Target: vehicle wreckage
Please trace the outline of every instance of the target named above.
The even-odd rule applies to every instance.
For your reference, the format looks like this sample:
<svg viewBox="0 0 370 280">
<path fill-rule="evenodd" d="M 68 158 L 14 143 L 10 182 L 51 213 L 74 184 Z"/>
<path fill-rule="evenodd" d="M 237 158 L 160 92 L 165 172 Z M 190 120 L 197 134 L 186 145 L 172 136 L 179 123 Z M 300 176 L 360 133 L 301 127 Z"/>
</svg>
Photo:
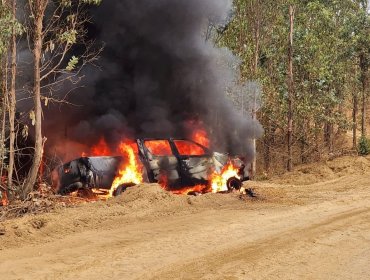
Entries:
<svg viewBox="0 0 370 280">
<path fill-rule="evenodd" d="M 227 164 L 231 164 L 236 169 L 235 176 L 227 178 L 227 190 L 239 189 L 244 181 L 249 179 L 245 164 L 239 157 L 232 157 L 227 154 L 215 152 L 202 145 L 191 140 L 170 138 L 168 139 L 152 139 L 136 139 L 135 145 L 137 146 L 136 152 L 142 166 L 141 170 L 143 183 L 162 183 L 165 179 L 166 189 L 175 191 L 185 187 L 200 185 L 209 185 L 210 175 L 213 172 L 220 173 Z M 64 195 L 80 190 L 84 190 L 101 189 L 110 190 L 113 182 L 118 174 L 119 168 L 127 159 L 122 156 L 93 156 L 91 157 L 81 157 L 57 167 L 55 171 L 57 175 L 55 184 L 58 193 Z M 119 195 L 128 187 L 135 185 L 134 182 L 126 182 L 114 189 L 113 196 Z"/>
</svg>

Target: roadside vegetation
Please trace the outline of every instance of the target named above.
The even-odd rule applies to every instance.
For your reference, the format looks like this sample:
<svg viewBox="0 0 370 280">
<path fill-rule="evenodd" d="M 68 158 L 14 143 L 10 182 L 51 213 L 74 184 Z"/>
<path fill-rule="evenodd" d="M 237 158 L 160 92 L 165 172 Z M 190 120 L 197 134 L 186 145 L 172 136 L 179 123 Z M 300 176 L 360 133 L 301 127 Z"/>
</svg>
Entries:
<svg viewBox="0 0 370 280">
<path fill-rule="evenodd" d="M 370 44 L 370 8 L 367 0 L 350 0 L 332 1 L 320 0 L 306 1 L 234 0 L 234 17 L 224 32 L 217 36 L 219 44 L 229 47 L 242 60 L 241 71 L 243 79 L 256 81 L 261 84 L 262 106 L 256 115 L 265 129 L 264 137 L 259 140 L 257 150 L 259 154 L 257 169 L 264 172 L 290 170 L 294 165 L 318 161 L 333 155 L 367 153 L 368 124 Z"/>
</svg>

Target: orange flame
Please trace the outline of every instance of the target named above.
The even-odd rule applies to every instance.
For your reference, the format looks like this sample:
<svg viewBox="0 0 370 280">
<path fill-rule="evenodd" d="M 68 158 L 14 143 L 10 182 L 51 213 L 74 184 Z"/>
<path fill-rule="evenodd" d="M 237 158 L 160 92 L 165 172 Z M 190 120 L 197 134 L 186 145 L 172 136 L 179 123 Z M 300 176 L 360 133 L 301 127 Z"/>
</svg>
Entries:
<svg viewBox="0 0 370 280">
<path fill-rule="evenodd" d="M 204 123 L 202 121 L 196 120 L 190 120 L 185 123 L 189 131 L 191 131 L 190 138 L 192 140 L 208 148 L 210 147 L 210 142 L 207 131 L 206 130 L 204 127 Z"/>
<path fill-rule="evenodd" d="M 210 144 L 210 142 L 206 130 L 202 128 L 201 128 L 193 131 L 191 138 L 193 141 L 198 143 L 208 148 L 209 148 Z"/>
<path fill-rule="evenodd" d="M 81 155 L 82 157 L 93 156 L 108 156 L 112 154 L 110 149 L 103 136 L 96 145 L 95 145 L 91 148 L 89 153 L 84 152 L 83 151 Z"/>
<path fill-rule="evenodd" d="M 168 156 L 172 155 L 172 152 L 171 147 L 168 141 L 166 140 L 147 140 L 149 141 L 145 141 L 145 145 L 153 155 L 162 156 Z"/>
<path fill-rule="evenodd" d="M 215 193 L 228 191 L 227 183 L 229 179 L 234 177 L 241 180 L 239 173 L 239 168 L 234 166 L 231 161 L 223 167 L 223 169 L 219 173 L 215 171 L 209 176 L 208 181 L 209 181 L 208 185 L 200 185 L 190 186 L 184 187 L 180 189 L 172 190 L 168 185 L 168 181 L 166 176 L 161 176 L 159 183 L 163 188 L 170 191 L 175 194 L 189 194 L 190 192 L 205 193 L 211 192 Z"/>
<path fill-rule="evenodd" d="M 166 190 L 166 191 L 170 191 L 175 194 L 189 194 L 190 192 L 205 193 L 210 192 L 209 189 L 210 188 L 206 185 L 203 185 L 201 184 L 193 186 L 183 187 L 179 189 L 173 189 L 169 186 L 168 182 L 168 178 L 166 174 L 163 171 L 160 175 L 158 182 L 162 188 Z"/>
<path fill-rule="evenodd" d="M 107 156 L 111 155 L 111 152 L 104 138 L 101 138 L 98 143 L 98 144 L 92 147 L 91 150 L 91 155 L 96 156 Z"/>
<path fill-rule="evenodd" d="M 180 155 L 197 156 L 204 155 L 205 152 L 203 148 L 199 146 L 194 143 L 188 141 L 178 140 L 174 140 L 174 142 Z"/>
<path fill-rule="evenodd" d="M 1 202 L 2 207 L 3 206 L 7 206 L 9 202 L 7 197 L 7 193 L 4 191 L 0 193 L 2 194 Z"/>
<path fill-rule="evenodd" d="M 185 187 L 179 190 L 173 190 L 172 193 L 177 194 L 188 194 L 192 192 L 201 193 L 201 194 L 209 192 L 209 187 L 205 185 L 194 185 L 196 186 L 186 187 Z"/>
<path fill-rule="evenodd" d="M 128 141 L 122 141 L 119 146 L 119 151 L 122 155 L 124 159 L 124 163 L 121 164 L 118 174 L 114 180 L 111 188 L 109 192 L 109 196 L 113 196 L 113 192 L 120 186 L 123 184 L 130 183 L 139 184 L 143 182 L 142 171 L 142 167 L 139 163 L 139 159 L 137 157 L 137 151 L 135 151 L 136 144 Z"/>
<path fill-rule="evenodd" d="M 234 177 L 238 179 L 241 179 L 239 174 L 239 168 L 236 167 L 230 162 L 224 166 L 220 173 L 214 172 L 210 177 L 210 183 L 213 194 L 214 193 L 225 191 L 228 191 L 227 182 L 229 179 Z"/>
</svg>

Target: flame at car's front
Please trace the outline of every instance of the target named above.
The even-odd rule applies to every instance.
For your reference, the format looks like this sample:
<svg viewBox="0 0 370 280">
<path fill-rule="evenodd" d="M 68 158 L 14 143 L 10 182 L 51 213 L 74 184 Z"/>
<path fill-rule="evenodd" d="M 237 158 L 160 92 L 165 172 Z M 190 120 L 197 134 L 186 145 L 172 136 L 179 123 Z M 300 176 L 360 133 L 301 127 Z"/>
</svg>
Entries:
<svg viewBox="0 0 370 280">
<path fill-rule="evenodd" d="M 123 158 L 123 162 L 119 168 L 118 174 L 114 180 L 111 188 L 109 192 L 110 196 L 113 196 L 114 191 L 119 187 L 125 184 L 139 184 L 143 182 L 143 177 L 142 175 L 143 167 L 139 160 L 137 156 L 137 152 L 136 143 L 127 140 L 123 141 L 119 144 L 119 151 Z"/>
</svg>

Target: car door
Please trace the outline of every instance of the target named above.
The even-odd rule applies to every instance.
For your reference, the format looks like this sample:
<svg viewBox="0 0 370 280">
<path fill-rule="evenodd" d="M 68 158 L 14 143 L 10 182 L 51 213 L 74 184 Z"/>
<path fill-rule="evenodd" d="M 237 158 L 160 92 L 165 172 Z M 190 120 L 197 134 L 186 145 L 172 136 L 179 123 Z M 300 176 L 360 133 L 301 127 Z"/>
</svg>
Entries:
<svg viewBox="0 0 370 280">
<path fill-rule="evenodd" d="M 176 183 L 180 181 L 179 167 L 179 163 L 178 158 L 174 155 L 172 146 L 169 139 L 137 139 L 139 154 L 140 159 L 145 167 L 147 172 L 148 182 L 156 182 L 163 183 L 168 186 Z"/>
<path fill-rule="evenodd" d="M 212 170 L 213 165 L 212 156 L 211 152 L 205 147 L 195 142 L 190 140 L 176 139 L 171 139 L 171 144 L 174 150 L 174 154 L 176 155 L 179 161 L 180 167 L 180 172 L 181 180 L 183 185 L 192 185 L 200 183 L 205 183 L 213 169 Z"/>
</svg>

